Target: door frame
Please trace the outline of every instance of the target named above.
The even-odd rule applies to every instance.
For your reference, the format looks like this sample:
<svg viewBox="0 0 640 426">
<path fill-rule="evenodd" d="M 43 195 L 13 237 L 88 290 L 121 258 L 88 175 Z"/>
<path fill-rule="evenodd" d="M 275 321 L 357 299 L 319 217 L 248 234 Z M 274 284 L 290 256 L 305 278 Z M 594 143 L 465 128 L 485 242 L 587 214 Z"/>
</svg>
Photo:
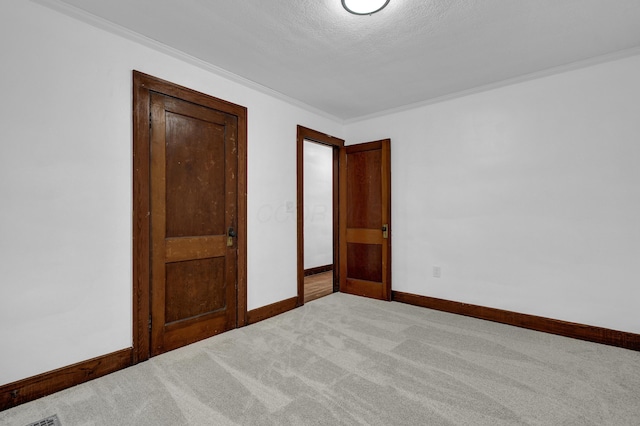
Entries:
<svg viewBox="0 0 640 426">
<path fill-rule="evenodd" d="M 333 152 L 333 262 L 334 292 L 339 291 L 339 270 L 337 266 L 340 258 L 339 253 L 340 230 L 339 223 L 340 218 L 339 207 L 340 181 L 340 153 L 344 146 L 344 140 L 317 131 L 298 124 L 297 129 L 297 303 L 296 307 L 304 305 L 304 175 L 304 160 L 303 149 L 305 140 L 310 141 L 331 147 Z"/>
<path fill-rule="evenodd" d="M 238 256 L 237 261 L 237 302 L 236 327 L 247 325 L 247 109 L 243 107 L 134 70 L 133 75 L 133 110 L 132 114 L 133 130 L 133 230 L 132 251 L 133 285 L 132 304 L 133 343 L 132 365 L 150 358 L 150 262 L 151 258 L 150 211 L 150 97 L 153 92 L 182 99 L 196 104 L 226 112 L 237 117 L 238 121 L 237 137 L 238 148 L 237 237 Z"/>
</svg>

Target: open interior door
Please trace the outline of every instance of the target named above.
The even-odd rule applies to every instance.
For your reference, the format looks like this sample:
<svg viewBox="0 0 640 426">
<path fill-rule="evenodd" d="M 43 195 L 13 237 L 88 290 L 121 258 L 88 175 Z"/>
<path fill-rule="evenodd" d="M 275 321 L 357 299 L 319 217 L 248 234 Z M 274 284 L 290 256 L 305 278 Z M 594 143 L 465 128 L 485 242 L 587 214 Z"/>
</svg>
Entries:
<svg viewBox="0 0 640 426">
<path fill-rule="evenodd" d="M 348 146 L 341 149 L 340 168 L 340 291 L 347 293 L 385 300 L 391 300 L 391 204 L 390 139 Z"/>
</svg>

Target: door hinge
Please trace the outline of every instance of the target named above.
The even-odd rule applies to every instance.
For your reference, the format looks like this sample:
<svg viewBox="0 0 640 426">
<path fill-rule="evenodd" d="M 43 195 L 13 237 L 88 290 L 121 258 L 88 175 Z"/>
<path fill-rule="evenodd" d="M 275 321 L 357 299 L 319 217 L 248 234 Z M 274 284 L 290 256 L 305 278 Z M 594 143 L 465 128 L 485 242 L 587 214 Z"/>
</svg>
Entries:
<svg viewBox="0 0 640 426">
<path fill-rule="evenodd" d="M 151 316 L 149 316 L 148 323 L 148 327 L 149 331 L 151 331 L 152 325 L 152 320 Z"/>
</svg>

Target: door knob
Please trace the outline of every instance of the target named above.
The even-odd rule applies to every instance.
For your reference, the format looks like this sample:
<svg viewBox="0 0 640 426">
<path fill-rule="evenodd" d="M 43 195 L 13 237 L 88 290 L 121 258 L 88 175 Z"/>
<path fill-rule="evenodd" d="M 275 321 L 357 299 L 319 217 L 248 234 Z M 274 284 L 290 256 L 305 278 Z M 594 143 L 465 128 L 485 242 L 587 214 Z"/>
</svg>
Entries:
<svg viewBox="0 0 640 426">
<path fill-rule="evenodd" d="M 382 225 L 383 238 L 387 239 L 388 237 L 388 224 L 383 224 L 385 225 Z"/>
<path fill-rule="evenodd" d="M 233 227 L 231 227 L 228 229 L 227 240 L 227 245 L 228 247 L 232 247 L 233 245 L 233 238 L 237 236 L 237 235 Z"/>
</svg>

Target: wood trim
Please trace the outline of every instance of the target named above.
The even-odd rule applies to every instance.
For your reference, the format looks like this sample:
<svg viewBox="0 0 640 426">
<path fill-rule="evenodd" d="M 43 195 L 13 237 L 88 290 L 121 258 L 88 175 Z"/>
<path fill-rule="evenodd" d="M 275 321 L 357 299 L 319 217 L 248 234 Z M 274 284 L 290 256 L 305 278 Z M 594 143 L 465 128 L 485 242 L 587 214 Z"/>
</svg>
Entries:
<svg viewBox="0 0 640 426">
<path fill-rule="evenodd" d="M 305 277 L 330 271 L 333 269 L 333 264 L 329 264 L 329 265 L 320 266 L 312 268 L 306 269 L 304 271 L 304 275 Z"/>
<path fill-rule="evenodd" d="M 339 171 L 340 149 L 344 147 L 344 140 L 298 125 L 297 128 L 297 160 L 297 294 L 298 306 L 304 305 L 304 278 L 305 274 L 304 265 L 304 179 L 303 175 L 304 165 L 304 156 L 303 148 L 305 139 L 318 143 L 333 147 L 333 244 L 333 265 L 337 265 L 339 260 L 339 238 L 340 234 L 339 223 Z M 334 291 L 339 291 L 339 273 L 334 266 Z"/>
<path fill-rule="evenodd" d="M 133 346 L 132 364 L 149 359 L 150 353 L 149 324 L 150 308 L 150 171 L 149 167 L 150 143 L 149 137 L 150 117 L 150 98 L 152 93 L 158 93 L 183 99 L 201 105 L 226 112 L 237 117 L 238 160 L 237 241 L 238 253 L 236 326 L 241 327 L 247 324 L 247 145 L 247 108 L 154 77 L 134 70 L 133 75 L 133 258 Z"/>
<path fill-rule="evenodd" d="M 346 148 L 339 149 L 339 205 L 344 208 L 339 208 L 339 234 L 342 238 L 339 239 L 339 245 L 338 250 L 339 256 L 337 265 L 338 273 L 338 286 L 341 291 L 346 291 L 347 263 L 347 254 L 346 250 L 343 250 L 343 246 L 346 247 L 346 240 L 342 241 L 346 236 L 347 226 L 346 228 L 347 218 L 347 212 L 346 208 L 347 204 L 347 157 Z"/>
<path fill-rule="evenodd" d="M 296 182 L 296 190 L 297 194 L 296 205 L 297 239 L 297 305 L 300 306 L 304 305 L 304 182 L 303 178 L 304 162 L 304 153 L 303 149 L 305 136 L 304 128 L 298 125 L 297 128 L 296 153 L 296 167 L 297 171 Z"/>
<path fill-rule="evenodd" d="M 237 116 L 238 157 L 237 204 L 237 245 L 238 249 L 237 260 L 238 269 L 237 274 L 237 327 L 242 327 L 247 325 L 247 223 L 247 179 L 248 171 L 247 160 L 248 156 L 247 152 L 248 136 L 248 112 L 246 108 L 242 107 L 241 114 Z"/>
<path fill-rule="evenodd" d="M 150 162 L 149 136 L 150 94 L 143 74 L 133 71 L 133 78 L 133 231 L 132 259 L 133 275 L 133 351 L 132 362 L 136 364 L 149 358 L 149 348 L 150 344 L 148 328 L 148 319 L 150 315 L 149 287 L 150 265 Z"/>
<path fill-rule="evenodd" d="M 640 352 L 640 334 L 625 332 L 543 317 L 458 302 L 401 292 L 393 291 L 393 300 L 399 302 L 427 308 L 476 318 L 543 332 L 632 350 Z"/>
<path fill-rule="evenodd" d="M 333 234 L 334 249 L 333 258 L 333 292 L 340 292 L 340 272 L 338 267 L 340 259 L 340 211 L 340 156 L 341 148 L 334 148 L 333 153 L 333 180 L 334 184 L 333 193 L 333 204 L 334 208 L 333 213 L 333 221 L 334 225 Z"/>
<path fill-rule="evenodd" d="M 386 207 L 383 213 L 383 224 L 387 224 L 388 234 L 385 245 L 383 242 L 383 263 L 383 271 L 386 275 L 385 280 L 386 282 L 383 288 L 383 299 L 391 302 L 392 294 L 392 237 L 393 229 L 391 213 L 392 212 L 391 203 L 392 205 L 391 196 L 391 139 L 386 139 L 381 141 L 382 149 L 382 204 Z"/>
<path fill-rule="evenodd" d="M 48 372 L 1 386 L 0 387 L 0 411 L 37 399 L 125 368 L 132 364 L 132 347 Z"/>
<path fill-rule="evenodd" d="M 248 311 L 247 316 L 247 321 L 248 325 L 253 324 L 272 317 L 294 309 L 298 306 L 298 296 L 287 299 L 268 305 Z"/>
</svg>

